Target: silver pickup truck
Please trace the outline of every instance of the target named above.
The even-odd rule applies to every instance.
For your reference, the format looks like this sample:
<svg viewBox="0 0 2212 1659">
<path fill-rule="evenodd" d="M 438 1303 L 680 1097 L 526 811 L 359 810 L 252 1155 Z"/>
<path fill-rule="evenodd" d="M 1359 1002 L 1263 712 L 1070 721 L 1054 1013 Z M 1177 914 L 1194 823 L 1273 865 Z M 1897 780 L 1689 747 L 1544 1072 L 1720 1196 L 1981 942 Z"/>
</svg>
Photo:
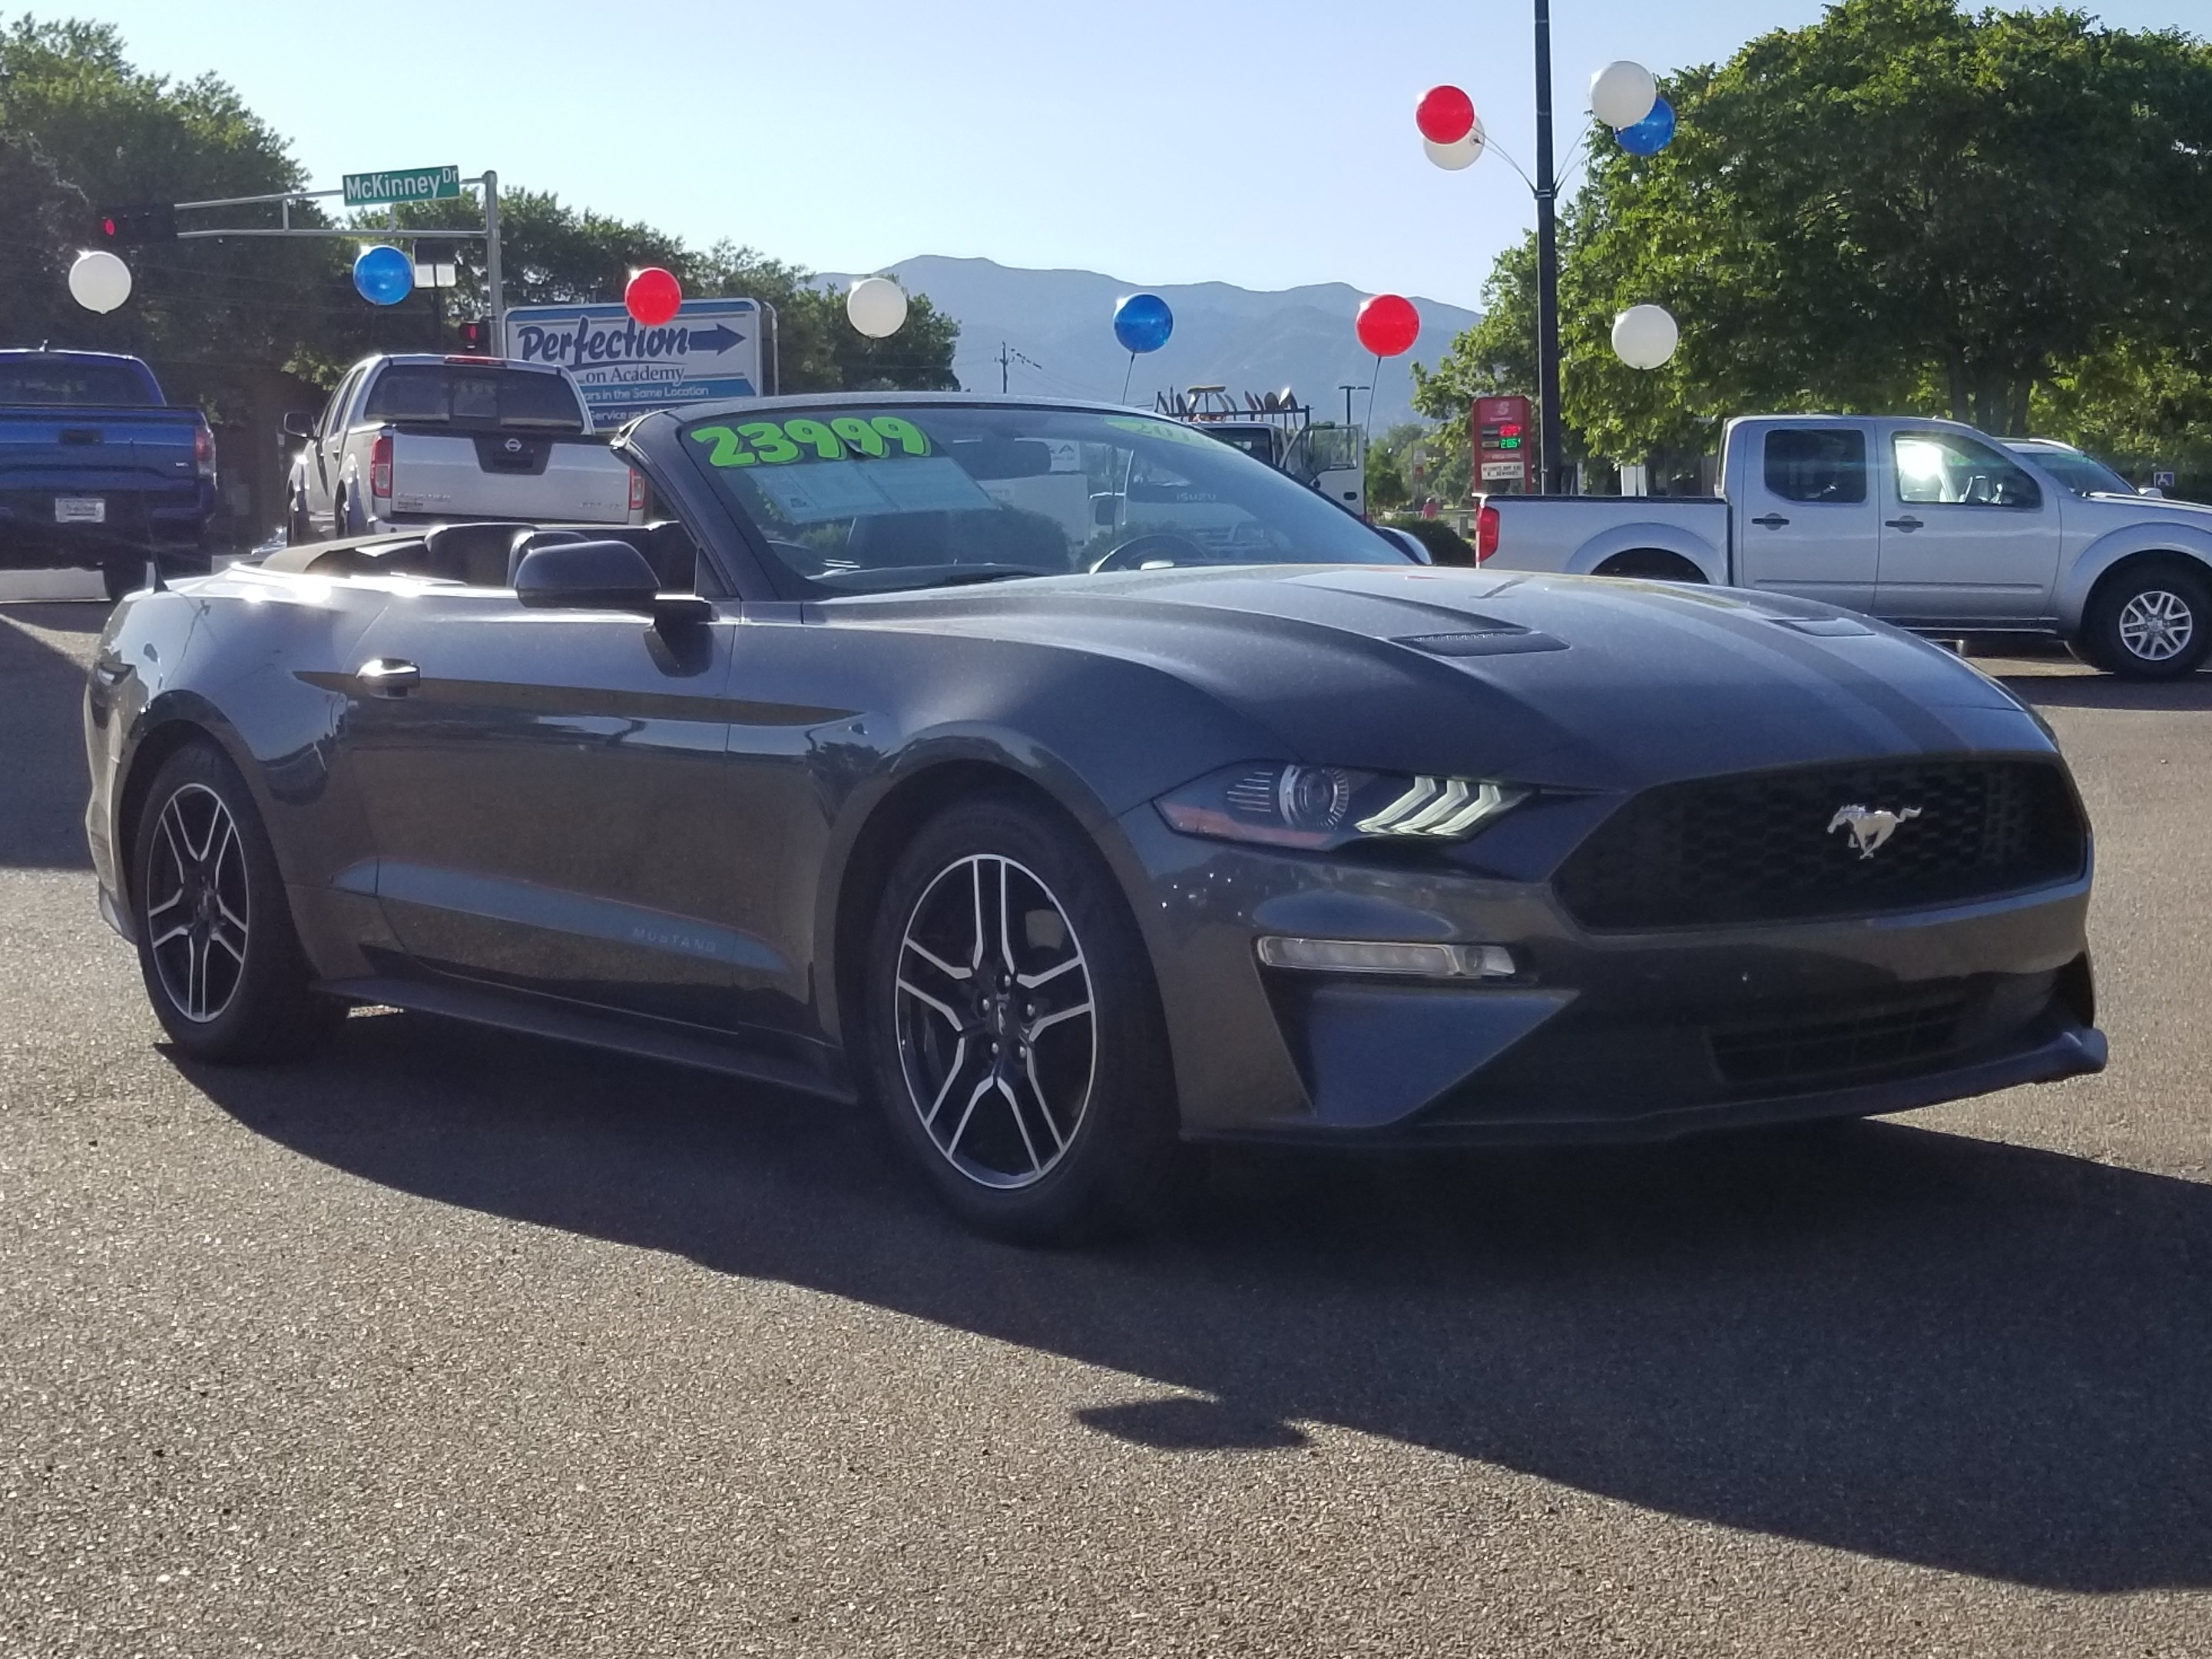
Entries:
<svg viewBox="0 0 2212 1659">
<path fill-rule="evenodd" d="M 2212 508 L 2142 496 L 2094 467 L 2060 467 L 2033 444 L 2014 448 L 1960 423 L 1909 417 L 1764 416 L 1732 420 L 1725 433 L 1719 498 L 1493 495 L 1484 500 L 1476 523 L 1477 551 L 1487 568 L 1641 577 L 1774 590 L 1844 606 L 1915 631 L 1942 636 L 2007 633 L 2059 637 L 2091 665 L 2130 678 L 2165 678 L 2193 672 L 2212 648 Z"/>
<path fill-rule="evenodd" d="M 286 417 L 285 431 L 302 442 L 290 469 L 288 536 L 294 544 L 385 532 L 406 525 L 464 520 L 641 523 L 647 497 L 642 477 L 610 453 L 605 434 L 594 434 L 586 405 L 566 370 L 490 357 L 388 354 L 368 358 L 349 369 L 319 415 L 301 411 Z"/>
</svg>

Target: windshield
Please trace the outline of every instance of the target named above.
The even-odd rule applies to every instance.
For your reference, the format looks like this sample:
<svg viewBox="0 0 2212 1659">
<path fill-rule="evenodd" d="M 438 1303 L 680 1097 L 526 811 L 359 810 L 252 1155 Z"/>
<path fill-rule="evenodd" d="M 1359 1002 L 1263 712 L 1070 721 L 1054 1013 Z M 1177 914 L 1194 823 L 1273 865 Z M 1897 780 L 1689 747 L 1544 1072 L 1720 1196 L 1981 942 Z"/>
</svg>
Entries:
<svg viewBox="0 0 2212 1659">
<path fill-rule="evenodd" d="M 147 376 L 131 364 L 52 357 L 10 360 L 0 364 L 0 404 L 147 406 L 157 401 Z"/>
<path fill-rule="evenodd" d="M 405 423 L 441 422 L 580 433 L 587 429 L 580 402 L 567 380 L 556 373 L 449 364 L 396 364 L 386 368 L 371 389 L 364 419 Z"/>
<path fill-rule="evenodd" d="M 1184 425 L 1146 416 L 1019 407 L 870 404 L 799 408 L 780 404 L 757 419 L 732 413 L 686 424 L 683 445 L 794 574 L 833 591 L 866 592 L 1091 571 L 1231 563 L 1408 563 L 1405 554 L 1358 520 L 1239 450 Z"/>
<path fill-rule="evenodd" d="M 2034 463 L 2072 493 L 2081 495 L 2101 493 L 2136 495 L 2134 487 L 2111 468 L 2084 453 L 2075 450 L 2025 445 L 2014 447 L 2014 452 Z"/>
</svg>

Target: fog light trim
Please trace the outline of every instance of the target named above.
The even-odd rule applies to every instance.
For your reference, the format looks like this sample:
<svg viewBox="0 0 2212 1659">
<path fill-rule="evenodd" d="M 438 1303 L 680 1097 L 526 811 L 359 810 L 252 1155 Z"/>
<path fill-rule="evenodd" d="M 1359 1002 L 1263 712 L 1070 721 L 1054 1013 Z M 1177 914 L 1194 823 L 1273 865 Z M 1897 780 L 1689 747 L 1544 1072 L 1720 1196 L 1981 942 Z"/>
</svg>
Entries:
<svg viewBox="0 0 2212 1659">
<path fill-rule="evenodd" d="M 1508 980 L 1516 976 L 1518 969 L 1510 951 L 1502 945 L 1364 940 L 1322 939 L 1266 935 L 1256 941 L 1258 959 L 1267 967 L 1304 971 L 1376 975 L 1438 979 Z"/>
</svg>

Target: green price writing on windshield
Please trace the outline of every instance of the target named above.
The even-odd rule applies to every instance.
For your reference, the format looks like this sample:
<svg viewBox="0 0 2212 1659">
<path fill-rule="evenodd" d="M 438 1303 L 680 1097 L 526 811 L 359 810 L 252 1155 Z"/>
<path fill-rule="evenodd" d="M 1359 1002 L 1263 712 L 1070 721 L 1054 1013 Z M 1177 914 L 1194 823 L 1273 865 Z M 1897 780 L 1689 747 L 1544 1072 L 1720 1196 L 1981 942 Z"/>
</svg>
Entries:
<svg viewBox="0 0 2212 1659">
<path fill-rule="evenodd" d="M 759 421 L 732 426 L 713 425 L 696 428 L 689 434 L 694 441 L 712 446 L 708 462 L 715 468 L 741 468 L 760 464 L 780 465 L 806 459 L 837 460 L 854 453 L 866 458 L 884 458 L 894 442 L 904 455 L 928 455 L 929 441 L 921 431 L 902 417 L 884 416 L 869 419 L 843 416 L 826 422 L 802 417 L 785 422 Z"/>
</svg>

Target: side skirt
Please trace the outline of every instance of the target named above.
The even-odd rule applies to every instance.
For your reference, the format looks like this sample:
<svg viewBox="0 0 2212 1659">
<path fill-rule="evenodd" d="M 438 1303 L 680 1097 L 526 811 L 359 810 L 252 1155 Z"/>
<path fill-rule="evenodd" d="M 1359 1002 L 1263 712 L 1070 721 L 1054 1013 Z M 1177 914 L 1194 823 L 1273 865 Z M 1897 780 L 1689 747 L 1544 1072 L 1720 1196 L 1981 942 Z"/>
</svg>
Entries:
<svg viewBox="0 0 2212 1659">
<path fill-rule="evenodd" d="M 859 1098 L 837 1061 L 824 1055 L 829 1072 L 746 1048 L 737 1039 L 722 1040 L 692 1030 L 636 1020 L 556 1000 L 468 985 L 392 975 L 323 981 L 319 989 L 348 1000 L 439 1015 L 465 1022 L 678 1064 L 804 1092 L 850 1104 Z"/>
</svg>

